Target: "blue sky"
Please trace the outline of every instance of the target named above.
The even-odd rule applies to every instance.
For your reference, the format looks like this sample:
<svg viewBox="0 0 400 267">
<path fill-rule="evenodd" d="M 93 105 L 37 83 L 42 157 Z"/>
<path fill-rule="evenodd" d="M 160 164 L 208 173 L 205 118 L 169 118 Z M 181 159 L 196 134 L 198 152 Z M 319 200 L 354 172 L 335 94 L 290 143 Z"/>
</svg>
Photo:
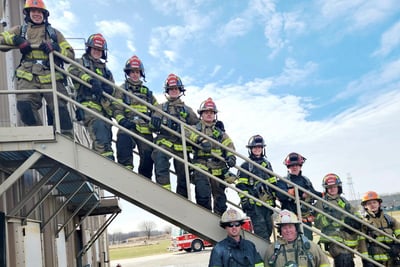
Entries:
<svg viewBox="0 0 400 267">
<path fill-rule="evenodd" d="M 285 176 L 286 170 L 282 163 L 283 158 L 292 151 L 300 152 L 308 159 L 303 168 L 304 174 L 312 180 L 316 188 L 320 190 L 322 177 L 329 172 L 337 173 L 343 180 L 344 192 L 348 192 L 347 175 L 351 175 L 357 196 L 369 190 L 385 193 L 399 192 L 398 152 L 400 148 L 400 67 L 400 6 L 396 0 L 337 0 L 261 1 L 161 0 L 146 1 L 126 0 L 104 1 L 46 0 L 52 25 L 62 31 L 66 37 L 84 38 L 78 41 L 70 39 L 79 56 L 82 52 L 83 42 L 90 34 L 100 32 L 108 40 L 108 64 L 118 84 L 124 81 L 123 67 L 127 59 L 135 54 L 142 60 L 146 71 L 147 86 L 154 92 L 159 102 L 164 102 L 163 83 L 169 72 L 180 76 L 187 90 L 183 100 L 196 110 L 202 101 L 209 97 L 214 99 L 220 111 L 218 117 L 226 123 L 227 132 L 233 140 L 239 153 L 247 156 L 246 143 L 250 136 L 261 133 L 266 139 L 268 157 L 277 173 Z M 142 217 L 138 211 L 113 222 L 110 229 L 126 231 L 128 222 Z"/>
</svg>

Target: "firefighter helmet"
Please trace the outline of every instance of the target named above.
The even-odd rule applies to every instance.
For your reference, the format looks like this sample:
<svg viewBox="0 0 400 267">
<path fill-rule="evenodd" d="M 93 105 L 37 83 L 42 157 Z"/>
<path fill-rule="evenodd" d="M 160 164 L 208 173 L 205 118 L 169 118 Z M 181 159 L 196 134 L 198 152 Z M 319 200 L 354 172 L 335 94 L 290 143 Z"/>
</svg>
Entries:
<svg viewBox="0 0 400 267">
<path fill-rule="evenodd" d="M 265 148 L 266 145 L 264 139 L 261 135 L 255 135 L 249 138 L 248 143 L 246 146 L 248 148 L 248 152 L 251 157 L 252 153 L 251 149 L 254 147 L 261 147 Z M 263 157 L 265 154 L 265 149 L 263 149 Z"/>
<path fill-rule="evenodd" d="M 281 226 L 279 225 L 286 224 L 299 224 L 301 223 L 296 215 L 292 212 L 286 209 L 280 211 L 276 225 Z"/>
<path fill-rule="evenodd" d="M 288 155 L 285 159 L 283 163 L 285 165 L 288 167 L 295 165 L 299 165 L 302 166 L 306 159 L 301 155 L 299 153 L 293 152 L 289 154 Z"/>
<path fill-rule="evenodd" d="M 330 174 L 325 175 L 322 182 L 322 186 L 325 188 L 325 192 L 326 192 L 328 187 L 330 186 L 337 185 L 339 190 L 338 193 L 339 194 L 343 193 L 342 192 L 342 183 L 338 175 L 337 175 L 333 173 L 328 173 Z"/>
<path fill-rule="evenodd" d="M 239 222 L 243 225 L 244 221 L 246 218 L 243 213 L 235 209 L 231 208 L 227 210 L 222 214 L 220 222 L 220 226 L 224 229 L 226 225 L 232 222 Z"/>
<path fill-rule="evenodd" d="M 201 116 L 202 112 L 207 110 L 211 110 L 212 111 L 216 114 L 218 111 L 215 102 L 211 99 L 213 98 L 208 98 L 207 100 L 203 101 L 200 105 L 199 109 L 197 111 L 200 116 Z"/>
<path fill-rule="evenodd" d="M 381 197 L 374 191 L 370 191 L 366 192 L 363 196 L 361 200 L 361 205 L 363 206 L 365 205 L 367 201 L 372 200 L 378 200 L 381 204 L 382 200 Z"/>
<path fill-rule="evenodd" d="M 43 13 L 45 21 L 49 15 L 49 12 L 46 7 L 43 1 L 44 0 L 26 0 L 23 10 L 23 14 L 26 16 L 29 16 L 29 12 L 31 8 L 34 8 L 41 9 Z"/>
<path fill-rule="evenodd" d="M 184 86 L 182 83 L 181 79 L 176 75 L 171 73 L 171 75 L 170 73 L 165 81 L 164 85 L 165 93 L 168 93 L 169 89 L 173 87 L 178 87 L 181 93 L 184 93 L 185 91 Z"/>
<path fill-rule="evenodd" d="M 107 59 L 107 43 L 105 39 L 102 34 L 98 33 L 97 33 L 89 36 L 87 41 L 86 44 L 87 49 L 86 50 L 87 53 L 90 53 L 90 48 L 95 48 L 99 50 L 102 50 L 102 56 L 101 58 L 105 60 Z"/>
<path fill-rule="evenodd" d="M 125 65 L 124 72 L 127 74 L 125 75 L 129 75 L 130 71 L 135 69 L 139 69 L 141 77 L 143 77 L 145 80 L 145 75 L 144 66 L 141 60 L 135 55 L 132 56 L 132 57 L 128 59 Z"/>
</svg>

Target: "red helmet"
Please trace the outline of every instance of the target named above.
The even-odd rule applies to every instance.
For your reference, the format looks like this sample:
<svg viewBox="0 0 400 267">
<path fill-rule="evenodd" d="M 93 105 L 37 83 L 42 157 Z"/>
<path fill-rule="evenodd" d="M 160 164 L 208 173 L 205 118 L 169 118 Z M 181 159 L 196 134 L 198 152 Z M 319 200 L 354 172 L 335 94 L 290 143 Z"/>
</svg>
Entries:
<svg viewBox="0 0 400 267">
<path fill-rule="evenodd" d="M 333 173 L 328 173 L 330 174 L 325 175 L 322 182 L 322 186 L 326 189 L 325 190 L 330 186 L 337 185 L 339 189 L 338 193 L 341 194 L 342 192 L 342 183 L 338 175 L 337 175 Z"/>
<path fill-rule="evenodd" d="M 135 55 L 132 56 L 132 57 L 128 59 L 125 65 L 124 71 L 128 76 L 130 71 L 136 69 L 140 70 L 140 74 L 145 80 L 145 76 L 144 67 L 142 61 Z"/>
<path fill-rule="evenodd" d="M 216 114 L 218 111 L 215 102 L 211 99 L 213 98 L 208 98 L 207 100 L 203 101 L 200 105 L 199 109 L 197 111 L 199 115 L 201 115 L 203 111 L 210 110 L 214 112 Z"/>
<path fill-rule="evenodd" d="M 169 93 L 168 92 L 171 87 L 178 87 L 180 91 L 180 92 L 184 93 L 185 91 L 184 86 L 182 83 L 181 79 L 176 75 L 171 73 L 172 74 L 169 74 L 166 80 L 164 85 L 165 93 Z"/>
<path fill-rule="evenodd" d="M 365 205 L 367 201 L 372 200 L 378 200 L 381 204 L 382 200 L 381 197 L 374 191 L 370 191 L 366 192 L 363 196 L 361 200 L 361 205 L 363 206 Z"/>
<path fill-rule="evenodd" d="M 46 7 L 43 1 L 44 0 L 26 0 L 23 10 L 23 14 L 26 16 L 29 16 L 29 12 L 31 8 L 34 8 L 41 9 L 43 13 L 45 20 L 49 16 L 49 12 Z"/>
<path fill-rule="evenodd" d="M 295 152 L 292 152 L 286 157 L 283 163 L 285 165 L 288 167 L 295 165 L 299 165 L 302 166 L 306 159 L 301 155 Z"/>
<path fill-rule="evenodd" d="M 107 47 L 107 43 L 105 39 L 102 34 L 98 33 L 90 35 L 86 43 L 87 48 L 86 51 L 88 54 L 90 48 L 95 48 L 103 51 L 102 58 L 102 59 L 106 60 L 107 58 L 107 53 L 106 55 Z"/>
</svg>

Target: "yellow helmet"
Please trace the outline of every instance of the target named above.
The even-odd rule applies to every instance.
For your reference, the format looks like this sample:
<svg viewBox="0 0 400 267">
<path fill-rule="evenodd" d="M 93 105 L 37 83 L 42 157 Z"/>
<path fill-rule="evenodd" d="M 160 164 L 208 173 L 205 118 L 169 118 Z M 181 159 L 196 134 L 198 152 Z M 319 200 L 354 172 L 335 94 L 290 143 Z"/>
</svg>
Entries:
<svg viewBox="0 0 400 267">
<path fill-rule="evenodd" d="M 44 0 L 26 0 L 23 10 L 23 12 L 25 16 L 29 16 L 29 11 L 32 7 L 33 8 L 41 9 L 43 12 L 45 19 L 49 16 L 49 12 L 46 7 L 43 1 Z"/>
<path fill-rule="evenodd" d="M 227 210 L 222 214 L 220 222 L 220 226 L 224 228 L 226 225 L 232 222 L 238 222 L 243 223 L 246 218 L 243 213 L 235 209 L 231 208 Z"/>
<path fill-rule="evenodd" d="M 301 223 L 296 215 L 292 212 L 288 210 L 284 209 L 285 210 L 280 211 L 277 222 L 275 223 L 279 226 L 283 224 L 299 224 Z"/>
</svg>

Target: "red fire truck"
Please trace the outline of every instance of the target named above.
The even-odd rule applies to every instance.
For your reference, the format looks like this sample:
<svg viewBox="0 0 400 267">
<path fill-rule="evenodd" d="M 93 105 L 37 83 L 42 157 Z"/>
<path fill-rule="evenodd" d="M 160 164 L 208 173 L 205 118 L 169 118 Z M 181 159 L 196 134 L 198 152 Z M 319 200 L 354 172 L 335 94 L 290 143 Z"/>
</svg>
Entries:
<svg viewBox="0 0 400 267">
<path fill-rule="evenodd" d="M 202 250 L 206 247 L 211 247 L 212 245 L 211 243 L 201 238 L 182 229 L 176 228 L 178 229 L 173 229 L 172 234 L 172 238 L 171 245 L 173 250 L 177 250 L 181 251 L 183 250 L 187 252 L 197 252 Z M 250 218 L 247 218 L 242 226 L 242 229 L 250 232 L 253 233 L 253 227 Z"/>
</svg>

